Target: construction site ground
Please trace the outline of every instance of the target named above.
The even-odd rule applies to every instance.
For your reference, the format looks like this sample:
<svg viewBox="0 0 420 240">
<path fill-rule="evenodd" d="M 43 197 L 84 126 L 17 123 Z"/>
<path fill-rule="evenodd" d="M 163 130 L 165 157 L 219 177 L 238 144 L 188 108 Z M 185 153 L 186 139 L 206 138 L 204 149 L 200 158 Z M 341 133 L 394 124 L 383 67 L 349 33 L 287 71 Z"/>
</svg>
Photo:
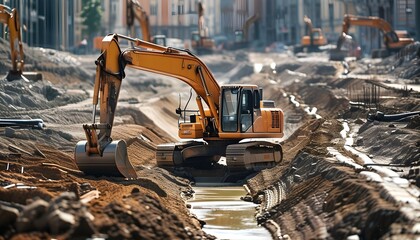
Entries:
<svg viewBox="0 0 420 240">
<path fill-rule="evenodd" d="M 285 159 L 279 164 L 237 184 L 244 184 L 249 194 L 243 198 L 259 204 L 256 213 L 257 222 L 268 229 L 274 239 L 420 239 L 420 174 L 420 115 L 415 111 L 420 111 L 420 49 L 418 43 L 401 54 L 381 60 L 367 58 L 346 62 L 328 61 L 328 53 L 312 53 L 297 57 L 289 53 L 257 53 L 242 51 L 217 53 L 200 57 L 209 67 L 220 83 L 254 83 L 264 88 L 264 98 L 273 100 L 285 112 L 285 137 L 281 139 Z M 158 144 L 177 141 L 178 116 L 175 112 L 181 95 L 182 105 L 188 100 L 190 90 L 188 86 L 174 79 L 127 68 L 118 105 L 112 137 L 127 141 L 129 158 L 140 177 L 130 180 L 114 177 L 88 177 L 78 170 L 73 157 L 76 142 L 86 139 L 81 125 L 92 122 L 92 96 L 97 54 L 79 56 L 53 50 L 26 47 L 26 70 L 43 73 L 43 80 L 37 82 L 21 80 L 0 82 L 0 106 L 1 118 L 41 118 L 47 126 L 43 129 L 0 127 L 0 239 L 80 239 L 93 238 L 118 239 L 216 239 L 200 229 L 205 222 L 192 215 L 186 201 L 193 196 L 192 182 L 156 166 L 155 151 Z M 386 114 L 413 113 L 397 121 L 383 121 L 374 117 L 378 110 Z M 5 75 L 10 68 L 9 60 L 3 59 L 0 65 L 1 72 Z M 1 42 L 0 47 L 3 56 L 8 56 L 7 43 Z"/>
</svg>

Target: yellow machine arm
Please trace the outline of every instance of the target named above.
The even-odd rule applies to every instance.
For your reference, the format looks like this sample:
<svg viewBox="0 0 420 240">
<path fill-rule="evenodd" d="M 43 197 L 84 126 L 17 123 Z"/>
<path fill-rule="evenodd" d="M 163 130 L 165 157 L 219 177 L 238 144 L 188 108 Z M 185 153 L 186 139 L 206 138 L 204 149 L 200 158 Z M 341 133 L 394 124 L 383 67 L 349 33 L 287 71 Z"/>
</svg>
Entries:
<svg viewBox="0 0 420 240">
<path fill-rule="evenodd" d="M 8 36 L 10 43 L 11 57 L 12 65 L 12 69 L 10 72 L 13 74 L 18 75 L 22 74 L 24 66 L 24 55 L 21 37 L 20 25 L 18 13 L 16 9 L 11 9 L 7 6 L 3 5 L 0 5 L 0 22 L 7 25 L 9 30 L 9 36 Z"/>
<path fill-rule="evenodd" d="M 150 24 L 148 16 L 144 9 L 142 7 L 137 0 L 127 0 L 127 24 L 130 29 L 131 27 L 131 33 L 133 37 L 134 35 L 134 18 L 139 22 L 141 27 L 142 33 L 142 39 L 145 41 L 151 41 L 151 37 Z"/>
<path fill-rule="evenodd" d="M 88 142 L 88 147 L 87 151 L 91 153 L 101 153 L 107 142 L 111 141 L 110 136 L 122 80 L 124 76 L 124 70 L 125 66 L 174 77 L 186 83 L 194 89 L 198 96 L 197 102 L 199 105 L 200 115 L 205 117 L 204 107 L 202 106 L 201 99 L 207 104 L 210 110 L 211 118 L 215 119 L 215 125 L 219 126 L 218 112 L 219 104 L 220 87 L 207 67 L 201 60 L 186 51 L 182 51 L 158 45 L 138 39 L 135 39 L 120 35 L 113 34 L 105 37 L 102 44 L 102 53 L 96 62 L 97 64 L 97 70 L 94 89 L 93 105 L 96 106 L 100 98 L 100 124 L 86 125 L 84 126 Z M 134 42 L 139 48 L 131 49 L 121 52 L 118 42 L 118 38 L 122 38 Z M 101 130 L 97 136 L 96 129 Z"/>
</svg>

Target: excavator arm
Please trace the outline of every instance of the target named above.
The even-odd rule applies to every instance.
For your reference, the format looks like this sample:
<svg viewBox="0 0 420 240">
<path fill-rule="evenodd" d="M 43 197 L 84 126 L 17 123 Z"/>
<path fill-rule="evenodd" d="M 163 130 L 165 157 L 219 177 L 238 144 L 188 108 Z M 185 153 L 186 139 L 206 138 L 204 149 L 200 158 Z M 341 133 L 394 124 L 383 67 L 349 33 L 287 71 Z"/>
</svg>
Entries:
<svg viewBox="0 0 420 240">
<path fill-rule="evenodd" d="M 11 9 L 4 5 L 0 5 L 0 22 L 7 25 L 9 30 L 9 36 L 8 36 L 10 44 L 11 55 L 12 69 L 10 70 L 10 74 L 17 75 L 21 75 L 23 71 L 24 65 L 24 56 L 23 47 L 21 39 L 21 35 L 19 18 L 18 13 L 16 9 Z"/>
<path fill-rule="evenodd" d="M 127 0 L 127 26 L 131 29 L 131 33 L 133 37 L 134 35 L 134 18 L 139 22 L 141 27 L 142 33 L 142 39 L 145 41 L 152 41 L 149 18 L 146 12 L 142 7 L 137 0 Z"/>
</svg>

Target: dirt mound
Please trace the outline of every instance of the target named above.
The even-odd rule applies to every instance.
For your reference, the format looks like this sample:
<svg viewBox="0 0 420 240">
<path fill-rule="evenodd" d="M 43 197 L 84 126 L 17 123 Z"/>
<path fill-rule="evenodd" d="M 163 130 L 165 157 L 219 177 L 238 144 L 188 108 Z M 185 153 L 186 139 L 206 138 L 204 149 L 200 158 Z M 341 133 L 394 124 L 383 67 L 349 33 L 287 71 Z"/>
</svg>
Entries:
<svg viewBox="0 0 420 240">
<path fill-rule="evenodd" d="M 84 90 L 76 91 L 70 91 L 54 86 L 49 83 L 41 81 L 29 83 L 22 80 L 18 80 L 10 82 L 6 80 L 1 80 L 0 85 L 0 112 L 14 112 L 18 111 L 39 110 L 80 102 L 89 96 Z"/>
<path fill-rule="evenodd" d="M 397 54 L 387 59 L 380 64 L 391 65 L 391 71 L 389 72 L 394 74 L 401 78 L 408 79 L 420 79 L 420 42 L 416 42 L 405 47 Z"/>
<path fill-rule="evenodd" d="M 133 162 L 140 178 L 128 181 L 116 178 L 94 177 L 85 176 L 78 171 L 71 154 L 46 146 L 38 145 L 38 149 L 43 153 L 43 157 L 24 154 L 14 157 L 6 155 L 4 160 L 0 162 L 3 169 L 9 169 L 0 172 L 0 184 L 9 187 L 0 189 L 0 205 L 3 209 L 7 206 L 7 221 L 2 222 L 0 235 L 7 237 L 23 237 L 36 238 L 40 236 L 66 238 L 73 238 L 104 237 L 112 239 L 130 238 L 136 236 L 148 239 L 159 239 L 163 238 L 174 239 L 215 239 L 200 230 L 201 226 L 198 220 L 194 221 L 185 205 L 185 200 L 193 194 L 188 181 L 175 177 L 166 171 L 161 169 L 155 168 L 154 147 L 157 143 L 164 142 L 158 132 L 137 125 L 115 126 L 115 139 L 125 139 L 129 143 L 128 153 Z M 61 207 L 57 199 L 62 194 L 71 195 L 64 206 L 72 206 L 73 210 Z M 41 217 L 46 219 L 44 225 L 27 227 L 26 222 L 32 222 Z M 37 215 L 25 216 L 32 208 L 40 209 Z M 13 139 L 16 145 L 23 146 L 25 140 Z M 42 202 L 31 205 L 34 198 L 39 198 Z M 59 208 L 60 212 L 47 210 Z M 21 213 L 12 209 L 24 209 Z M 52 140 L 60 143 L 64 140 Z"/>
<path fill-rule="evenodd" d="M 32 71 L 42 73 L 44 81 L 49 81 L 55 84 L 59 83 L 63 83 L 67 86 L 76 85 L 81 83 L 84 84 L 93 84 L 94 75 L 93 72 L 85 68 L 78 57 L 66 52 L 61 52 L 53 49 L 35 48 L 30 47 L 24 44 L 23 48 L 25 65 L 24 66 L 24 71 Z M 1 38 L 0 41 L 0 53 L 4 56 L 9 56 L 8 59 L 0 62 L 0 71 L 5 75 L 12 67 L 10 59 L 10 43 Z M 92 65 L 95 65 L 92 60 Z"/>
<path fill-rule="evenodd" d="M 376 239 L 388 236 L 390 228 L 399 227 L 402 221 L 410 226 L 414 224 L 392 199 L 384 188 L 375 183 L 367 184 L 363 176 L 356 174 L 354 169 L 350 166 L 336 162 L 326 149 L 333 142 L 336 147 L 340 149 L 340 137 L 338 133 L 342 128 L 341 123 L 335 120 L 318 122 L 322 125 L 312 123 L 299 129 L 300 134 L 290 136 L 285 145 L 289 142 L 293 144 L 300 143 L 299 136 L 309 136 L 308 140 L 303 140 L 309 143 L 299 150 L 297 155 L 292 160 L 272 169 L 263 171 L 254 178 L 250 179 L 247 183 L 254 200 L 261 203 L 257 220 L 269 229 L 273 229 L 272 220 L 277 224 L 276 230 L 282 237 L 285 233 L 292 239 L 306 239 L 315 237 L 322 239 L 341 239 L 354 235 L 367 239 Z M 262 188 L 260 181 L 269 183 L 266 188 Z M 412 236 L 410 231 L 397 236 Z"/>
</svg>

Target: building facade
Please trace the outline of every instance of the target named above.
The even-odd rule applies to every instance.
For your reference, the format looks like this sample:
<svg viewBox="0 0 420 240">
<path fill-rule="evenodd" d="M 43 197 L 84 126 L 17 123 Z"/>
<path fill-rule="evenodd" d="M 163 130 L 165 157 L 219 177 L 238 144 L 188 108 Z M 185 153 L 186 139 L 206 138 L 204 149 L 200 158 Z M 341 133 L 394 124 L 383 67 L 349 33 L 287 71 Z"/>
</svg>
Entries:
<svg viewBox="0 0 420 240">
<path fill-rule="evenodd" d="M 298 44 L 305 33 L 305 24 L 302 19 L 306 15 L 311 18 L 313 27 L 321 28 L 329 43 L 335 43 L 342 29 L 342 19 L 345 14 L 351 14 L 363 16 L 378 16 L 385 19 L 397 30 L 405 30 L 420 39 L 420 0 L 414 0 L 138 0 L 149 16 L 152 35 L 163 34 L 170 38 L 190 39 L 191 33 L 198 29 L 198 14 L 197 7 L 199 2 L 203 3 L 205 24 L 208 33 L 210 37 L 222 36 L 233 39 L 235 30 L 243 30 L 248 19 L 257 16 L 247 26 L 248 40 L 256 45 L 265 46 L 277 41 L 290 45 Z M 18 9 L 22 26 L 22 36 L 25 43 L 31 46 L 37 46 L 65 50 L 70 50 L 79 44 L 84 37 L 82 33 L 83 28 L 80 13 L 83 7 L 81 0 L 0 0 L 0 3 Z M 126 0 L 102 0 L 101 5 L 103 10 L 101 35 L 112 33 L 128 34 L 126 19 Z M 363 45 L 364 49 L 368 52 L 372 49 L 381 47 L 382 43 L 381 33 L 376 29 L 364 27 L 352 27 L 350 31 L 352 36 Z M 141 33 L 139 23 L 135 23 L 138 29 L 136 33 Z"/>
<path fill-rule="evenodd" d="M 81 21 L 77 13 L 81 11 L 82 7 L 81 0 L 56 0 L 52 1 L 44 0 L 3 0 L 0 3 L 8 6 L 12 8 L 16 8 L 19 14 L 22 27 L 22 37 L 23 41 L 30 46 L 36 46 L 64 50 L 70 50 L 80 42 L 82 38 L 81 33 Z"/>
</svg>

